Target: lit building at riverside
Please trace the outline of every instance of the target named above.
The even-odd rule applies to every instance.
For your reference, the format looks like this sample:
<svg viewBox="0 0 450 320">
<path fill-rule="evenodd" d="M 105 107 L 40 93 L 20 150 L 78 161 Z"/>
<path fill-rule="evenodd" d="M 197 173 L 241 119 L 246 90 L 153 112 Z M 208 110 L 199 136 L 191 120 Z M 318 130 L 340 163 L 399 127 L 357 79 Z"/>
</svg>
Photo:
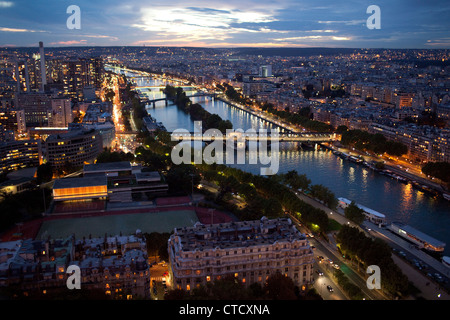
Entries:
<svg viewBox="0 0 450 320">
<path fill-rule="evenodd" d="M 228 275 L 232 275 L 246 286 L 256 283 L 264 285 L 269 276 L 278 272 L 289 277 L 302 289 L 313 282 L 313 267 L 314 259 L 312 249 L 305 235 L 299 232 L 289 218 L 268 219 L 264 217 L 260 220 L 235 222 L 207 225 L 197 223 L 192 227 L 176 228 L 168 242 L 168 246 L 170 265 L 169 270 L 170 280 L 174 288 L 190 290 Z"/>
</svg>

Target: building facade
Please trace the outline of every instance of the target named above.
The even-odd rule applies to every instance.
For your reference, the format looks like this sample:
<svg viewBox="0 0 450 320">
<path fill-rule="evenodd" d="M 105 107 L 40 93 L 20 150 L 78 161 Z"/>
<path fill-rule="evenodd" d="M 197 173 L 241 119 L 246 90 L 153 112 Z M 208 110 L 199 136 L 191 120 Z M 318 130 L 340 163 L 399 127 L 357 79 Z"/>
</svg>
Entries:
<svg viewBox="0 0 450 320">
<path fill-rule="evenodd" d="M 47 161 L 51 163 L 54 168 L 58 169 L 64 166 L 68 162 L 75 166 L 82 166 L 86 163 L 92 163 L 102 151 L 103 144 L 101 135 L 97 131 L 93 130 L 86 131 L 82 130 L 74 130 L 64 134 L 60 134 L 50 135 L 46 140 L 44 144 L 45 148 L 44 156 Z"/>
<path fill-rule="evenodd" d="M 3 172 L 14 170 L 30 166 L 38 166 L 42 161 L 41 144 L 41 140 L 11 140 L 13 141 L 0 142 L 0 162 L 1 164 L 0 171 Z"/>
<path fill-rule="evenodd" d="M 132 235 L 125 236 L 119 235 L 107 237 L 83 239 L 77 239 L 73 236 L 62 239 L 56 239 L 34 240 L 30 239 L 6 242 L 0 243 L 0 287 L 18 288 L 25 296 L 33 296 L 45 294 L 58 294 L 62 297 L 70 291 L 67 287 L 67 280 L 70 274 L 65 272 L 70 265 L 78 266 L 80 270 L 80 288 L 89 291 L 94 290 L 114 299 L 150 298 L 150 272 L 147 257 L 146 240 L 140 232 Z"/>
<path fill-rule="evenodd" d="M 256 283 L 264 285 L 269 276 L 278 272 L 291 278 L 297 286 L 303 288 L 313 282 L 313 252 L 305 235 L 300 233 L 292 223 L 290 219 L 284 218 L 270 220 L 264 217 L 260 220 L 204 225 L 197 223 L 194 227 L 176 228 L 168 243 L 170 265 L 169 270 L 170 280 L 174 288 L 190 290 L 230 274 L 247 286 Z"/>
</svg>

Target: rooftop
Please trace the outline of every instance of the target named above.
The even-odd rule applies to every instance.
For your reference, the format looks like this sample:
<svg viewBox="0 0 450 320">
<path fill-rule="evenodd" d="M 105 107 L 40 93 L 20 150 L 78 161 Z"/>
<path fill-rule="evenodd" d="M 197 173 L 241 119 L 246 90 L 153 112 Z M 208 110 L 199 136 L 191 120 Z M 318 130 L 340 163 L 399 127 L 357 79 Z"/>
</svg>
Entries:
<svg viewBox="0 0 450 320">
<path fill-rule="evenodd" d="M 441 247 L 445 247 L 446 243 L 445 243 L 430 236 L 408 225 L 404 224 L 400 222 L 393 222 L 392 224 L 397 226 L 399 229 L 403 230 L 409 234 L 414 236 L 437 248 Z"/>
<path fill-rule="evenodd" d="M 273 244 L 279 241 L 288 241 L 305 240 L 306 236 L 297 230 L 290 219 L 286 218 L 281 218 L 269 220 L 265 216 L 261 220 L 233 222 L 209 225 L 204 225 L 200 223 L 196 223 L 194 227 L 176 228 L 173 237 L 178 238 L 174 241 L 179 243 L 182 251 L 190 251 L 220 248 L 237 248 L 269 244 Z"/>
<path fill-rule="evenodd" d="M 54 189 L 78 188 L 82 187 L 103 186 L 107 186 L 107 180 L 106 176 L 104 177 L 100 177 L 96 176 L 94 177 L 86 177 L 74 178 L 70 178 L 56 179 L 53 188 Z"/>
<path fill-rule="evenodd" d="M 85 164 L 83 169 L 84 173 L 104 172 L 109 171 L 121 171 L 130 170 L 132 169 L 131 164 L 129 161 L 121 161 L 119 162 L 98 163 L 94 164 Z"/>
</svg>

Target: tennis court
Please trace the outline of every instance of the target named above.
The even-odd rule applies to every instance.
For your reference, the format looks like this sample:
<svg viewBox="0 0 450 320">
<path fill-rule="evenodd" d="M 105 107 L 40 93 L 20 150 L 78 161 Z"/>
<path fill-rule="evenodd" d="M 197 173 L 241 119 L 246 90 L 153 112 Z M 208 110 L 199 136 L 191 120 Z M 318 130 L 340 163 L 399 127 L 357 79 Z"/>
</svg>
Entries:
<svg viewBox="0 0 450 320">
<path fill-rule="evenodd" d="M 176 227 L 192 226 L 199 221 L 194 209 L 190 210 L 178 210 L 142 213 L 116 214 L 90 217 L 74 218 L 69 218 L 44 221 L 35 239 L 45 239 L 49 236 L 54 239 L 57 238 L 64 238 L 72 234 L 77 238 L 88 237 L 103 237 L 106 232 L 107 236 L 121 234 L 125 235 L 133 233 L 138 229 L 145 233 L 158 232 L 167 232 L 171 233 Z"/>
</svg>

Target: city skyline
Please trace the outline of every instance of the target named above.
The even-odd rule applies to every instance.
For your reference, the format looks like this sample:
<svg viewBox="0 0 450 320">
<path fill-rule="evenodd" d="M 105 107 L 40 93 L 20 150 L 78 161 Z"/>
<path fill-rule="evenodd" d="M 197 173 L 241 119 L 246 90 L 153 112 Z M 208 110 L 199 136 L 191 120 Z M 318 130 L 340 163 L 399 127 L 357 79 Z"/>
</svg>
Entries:
<svg viewBox="0 0 450 320">
<path fill-rule="evenodd" d="M 156 46 L 226 47 L 324 47 L 347 48 L 392 48 L 441 49 L 450 47 L 449 22 L 450 4 L 443 1 L 398 1 L 391 3 L 384 1 L 348 1 L 338 3 L 326 0 L 310 3 L 303 1 L 283 1 L 275 3 L 268 1 L 192 1 L 187 4 L 177 1 L 156 2 L 114 1 L 90 3 L 82 0 L 75 4 L 80 8 L 80 29 L 69 29 L 67 25 L 72 11 L 67 9 L 74 4 L 69 1 L 58 2 L 50 1 L 35 3 L 8 0 L 0 2 L 1 29 L 1 47 L 35 47 L 42 40 L 48 47 L 83 46 Z M 372 15 L 366 11 L 370 5 L 377 5 L 380 9 L 381 29 L 371 29 L 367 28 L 367 19 Z"/>
</svg>

